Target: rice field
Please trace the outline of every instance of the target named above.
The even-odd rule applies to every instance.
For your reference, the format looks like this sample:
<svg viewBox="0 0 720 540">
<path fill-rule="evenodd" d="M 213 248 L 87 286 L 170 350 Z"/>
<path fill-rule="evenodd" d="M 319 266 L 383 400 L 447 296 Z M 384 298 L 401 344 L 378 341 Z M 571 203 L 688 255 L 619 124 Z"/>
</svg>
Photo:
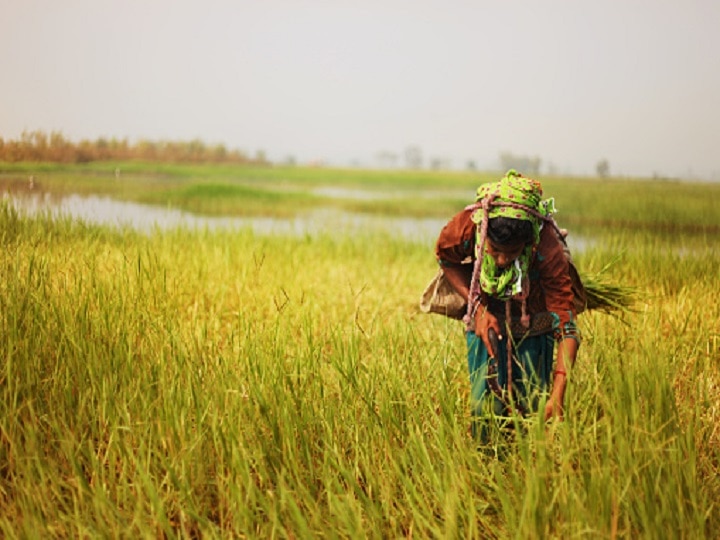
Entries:
<svg viewBox="0 0 720 540">
<path fill-rule="evenodd" d="M 579 269 L 639 290 L 643 295 L 632 311 L 615 317 L 593 311 L 580 316 L 583 341 L 569 384 L 565 422 L 546 425 L 534 421 L 503 446 L 500 459 L 478 450 L 469 435 L 467 364 L 461 323 L 418 312 L 417 300 L 435 270 L 432 245 L 377 231 L 359 231 L 355 234 L 258 235 L 250 231 L 171 229 L 147 233 L 19 212 L 6 202 L 0 202 L 0 336 L 0 534 L 7 538 L 63 537 L 224 538 L 717 538 L 720 534 L 720 272 L 716 186 L 616 182 L 602 190 L 590 180 L 555 179 L 544 183 L 570 224 L 599 239 L 574 257 Z M 378 190 L 437 188 L 426 176 L 401 180 L 377 173 L 375 181 L 343 176 L 348 187 L 379 185 Z M 224 170 L 185 182 L 247 185 Z M 300 172 L 255 186 L 280 192 L 283 181 L 308 190 Z M 648 201 L 662 201 L 670 192 L 675 213 L 665 218 Z M 35 173 L 47 187 L 61 175 L 80 177 L 77 171 Z M 188 188 L 179 171 L 171 180 L 173 193 Z M 441 180 L 460 190 L 473 179 L 464 177 Z M 126 197 L 144 196 L 140 184 L 124 188 Z M 621 220 L 613 213 L 624 204 L 636 209 Z M 3 172 L 2 179 L 27 175 L 18 169 Z M 90 173 L 75 182 L 90 182 Z"/>
</svg>

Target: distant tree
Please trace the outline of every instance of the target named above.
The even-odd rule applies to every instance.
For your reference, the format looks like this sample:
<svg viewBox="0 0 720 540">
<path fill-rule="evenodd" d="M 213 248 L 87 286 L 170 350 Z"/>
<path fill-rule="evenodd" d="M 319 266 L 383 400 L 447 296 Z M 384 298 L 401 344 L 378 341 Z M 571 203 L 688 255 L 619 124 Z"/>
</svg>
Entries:
<svg viewBox="0 0 720 540">
<path fill-rule="evenodd" d="M 222 144 L 216 144 L 212 149 L 212 157 L 213 161 L 218 162 L 222 162 L 226 160 L 228 155 L 227 148 Z"/>
<path fill-rule="evenodd" d="M 49 151 L 50 161 L 61 162 L 70 162 L 74 160 L 75 152 L 75 146 L 63 136 L 61 132 L 51 132 L 49 143 Z"/>
<path fill-rule="evenodd" d="M 609 163 L 607 159 L 601 159 L 596 165 L 596 172 L 598 177 L 603 178 L 607 178 L 610 173 L 610 167 Z"/>
<path fill-rule="evenodd" d="M 263 165 L 268 164 L 267 156 L 265 151 L 261 149 L 260 149 L 256 151 L 255 156 L 254 162 L 257 164 L 261 164 Z"/>
<path fill-rule="evenodd" d="M 405 152 L 405 156 L 406 168 L 411 169 L 421 169 L 423 160 L 422 151 L 419 146 L 412 145 L 406 148 Z"/>
<path fill-rule="evenodd" d="M 477 171 L 477 165 L 475 161 L 473 160 L 468 160 L 466 164 L 466 170 L 471 171 Z"/>
<path fill-rule="evenodd" d="M 64 137 L 61 132 L 52 132 L 48 135 L 40 131 L 29 132 L 25 131 L 18 140 L 4 140 L 0 137 L 0 161 L 13 162 L 45 161 L 63 163 L 134 159 L 171 162 L 217 162 L 246 164 L 251 162 L 264 165 L 270 164 L 263 150 L 258 151 L 253 161 L 239 149 L 229 150 L 222 144 L 209 146 L 199 139 L 188 141 L 162 141 L 140 140 L 134 145 L 130 145 L 126 139 L 119 140 L 101 137 L 93 141 L 84 139 L 77 143 L 72 142 Z"/>
<path fill-rule="evenodd" d="M 395 168 L 397 164 L 398 159 L 398 155 L 393 152 L 384 150 L 376 153 L 376 160 L 378 167 L 386 169 L 389 168 Z"/>
<path fill-rule="evenodd" d="M 435 157 L 430 160 L 429 165 L 431 170 L 439 171 L 440 170 L 450 170 L 450 160 L 445 158 Z"/>
<path fill-rule="evenodd" d="M 146 160 L 154 160 L 158 158 L 158 144 L 154 142 L 149 140 L 141 139 L 136 143 L 135 148 L 136 155 L 140 158 Z"/>
<path fill-rule="evenodd" d="M 515 154 L 511 152 L 505 151 L 500 153 L 499 158 L 500 165 L 502 170 L 515 169 L 521 173 L 535 175 L 539 174 L 542 162 L 541 158 L 537 156 L 528 156 Z"/>
<path fill-rule="evenodd" d="M 79 144 L 76 146 L 74 154 L 75 154 L 74 161 L 77 163 L 88 163 L 92 161 L 96 158 L 97 154 L 94 144 L 88 140 L 81 140 Z"/>
<path fill-rule="evenodd" d="M 187 143 L 181 146 L 181 155 L 180 159 L 184 159 L 193 162 L 203 161 L 207 155 L 207 146 L 199 139 L 194 139 Z"/>
</svg>

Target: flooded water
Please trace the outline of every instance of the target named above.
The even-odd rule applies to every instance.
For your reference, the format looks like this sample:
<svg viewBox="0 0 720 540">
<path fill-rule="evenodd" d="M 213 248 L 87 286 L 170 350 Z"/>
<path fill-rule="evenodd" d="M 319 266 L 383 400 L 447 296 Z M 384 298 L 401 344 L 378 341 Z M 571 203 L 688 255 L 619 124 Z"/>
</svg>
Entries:
<svg viewBox="0 0 720 540">
<path fill-rule="evenodd" d="M 343 234 L 371 231 L 382 231 L 399 236 L 408 241 L 432 245 L 449 218 L 423 218 L 378 216 L 340 211 L 335 209 L 323 208 L 293 218 L 255 217 L 215 217 L 201 216 L 176 209 L 116 200 L 105 196 L 86 196 L 72 195 L 61 198 L 51 198 L 46 194 L 15 196 L 5 193 L 2 198 L 10 201 L 16 208 L 31 215 L 46 211 L 54 216 L 67 216 L 88 223 L 132 228 L 141 232 L 149 233 L 155 229 L 165 230 L 179 227 L 214 230 L 221 229 L 234 230 L 249 229 L 258 234 L 277 234 L 316 235 L 324 233 Z M 580 252 L 588 246 L 588 240 L 571 234 L 568 240 L 571 251 Z"/>
<path fill-rule="evenodd" d="M 328 232 L 343 233 L 378 230 L 397 234 L 410 241 L 430 243 L 434 241 L 447 220 L 435 218 L 383 217 L 340 211 L 332 209 L 320 209 L 292 218 L 256 217 L 215 217 L 201 216 L 176 209 L 116 200 L 108 197 L 71 195 L 60 199 L 52 199 L 45 195 L 37 195 L 17 197 L 5 194 L 4 198 L 10 201 L 18 209 L 32 215 L 41 212 L 47 212 L 54 216 L 67 216 L 89 223 L 133 228 L 142 232 L 150 232 L 155 229 L 168 229 L 180 227 L 212 230 L 219 229 L 239 230 L 250 229 L 259 234 L 282 234 L 315 235 Z"/>
</svg>

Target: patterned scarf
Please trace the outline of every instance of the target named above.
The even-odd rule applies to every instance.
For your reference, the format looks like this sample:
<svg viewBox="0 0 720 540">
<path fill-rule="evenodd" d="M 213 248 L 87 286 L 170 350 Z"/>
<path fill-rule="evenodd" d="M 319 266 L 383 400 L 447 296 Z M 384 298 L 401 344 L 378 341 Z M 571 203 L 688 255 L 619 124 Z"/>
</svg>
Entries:
<svg viewBox="0 0 720 540">
<path fill-rule="evenodd" d="M 507 299 L 522 293 L 524 278 L 527 276 L 533 249 L 529 244 L 523 251 L 519 257 L 507 268 L 503 270 L 498 269 L 493 258 L 486 253 L 483 253 L 480 277 L 480 286 L 483 291 L 492 296 L 502 299 Z"/>
<path fill-rule="evenodd" d="M 553 199 L 542 200 L 542 187 L 538 181 L 525 177 L 511 169 L 499 182 L 484 184 L 478 188 L 475 209 L 471 219 L 477 224 L 476 241 L 476 264 L 471 285 L 470 304 L 476 304 L 480 289 L 488 295 L 505 300 L 516 298 L 523 301 L 523 319 L 528 319 L 525 315 L 525 301 L 529 287 L 528 271 L 535 248 L 539 240 L 542 223 L 550 218 L 555 211 Z M 494 260 L 487 252 L 485 248 L 488 220 L 497 217 L 503 217 L 531 221 L 534 231 L 534 241 L 524 249 L 519 257 L 507 269 L 499 269 Z M 470 325 L 469 318 L 474 307 L 469 306 L 467 321 Z"/>
</svg>

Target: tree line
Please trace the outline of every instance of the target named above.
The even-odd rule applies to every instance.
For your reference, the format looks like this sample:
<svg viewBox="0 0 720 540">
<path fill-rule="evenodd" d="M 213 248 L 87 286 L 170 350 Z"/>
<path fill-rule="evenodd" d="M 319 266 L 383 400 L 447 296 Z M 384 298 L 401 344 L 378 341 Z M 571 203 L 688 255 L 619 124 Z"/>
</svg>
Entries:
<svg viewBox="0 0 720 540">
<path fill-rule="evenodd" d="M 162 141 L 140 140 L 131 144 L 127 139 L 105 138 L 101 137 L 95 140 L 82 140 L 75 142 L 68 139 L 59 132 L 46 133 L 41 131 L 22 132 L 18 140 L 5 140 L 0 136 L 0 161 L 11 162 L 33 162 L 84 163 L 96 161 L 139 160 L 190 163 L 268 164 L 265 154 L 260 150 L 252 157 L 237 149 L 229 149 L 223 144 L 209 145 L 198 139 L 187 141 Z"/>
</svg>

